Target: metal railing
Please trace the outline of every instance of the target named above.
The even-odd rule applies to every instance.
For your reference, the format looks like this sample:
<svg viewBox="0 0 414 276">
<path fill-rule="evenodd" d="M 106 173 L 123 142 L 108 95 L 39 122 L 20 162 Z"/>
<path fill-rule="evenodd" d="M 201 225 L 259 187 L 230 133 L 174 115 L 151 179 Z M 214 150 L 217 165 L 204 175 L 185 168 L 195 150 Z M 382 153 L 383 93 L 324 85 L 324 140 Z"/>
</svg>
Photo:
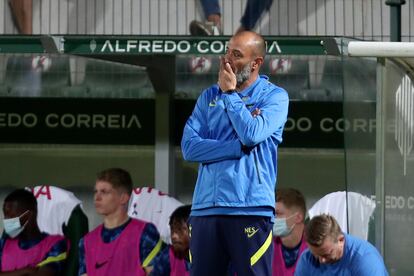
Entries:
<svg viewBox="0 0 414 276">
<path fill-rule="evenodd" d="M 166 35 L 184 35 L 189 34 L 188 26 L 191 20 L 195 19 L 204 20 L 199 0 L 33 0 L 33 17 L 32 22 L 33 34 L 101 34 Z M 300 35 L 306 36 L 319 35 L 348 36 L 368 40 L 389 40 L 390 11 L 384 0 L 274 0 L 269 12 L 264 14 L 255 28 L 264 35 Z M 223 34 L 229 35 L 235 32 L 239 26 L 239 22 L 244 10 L 247 0 L 219 0 L 222 10 Z M 402 41 L 408 41 L 414 40 L 414 6 L 414 0 L 407 0 L 401 10 L 402 18 Z M 11 0 L 1 0 L 0 5 L 0 34 L 18 34 L 8 2 Z"/>
</svg>

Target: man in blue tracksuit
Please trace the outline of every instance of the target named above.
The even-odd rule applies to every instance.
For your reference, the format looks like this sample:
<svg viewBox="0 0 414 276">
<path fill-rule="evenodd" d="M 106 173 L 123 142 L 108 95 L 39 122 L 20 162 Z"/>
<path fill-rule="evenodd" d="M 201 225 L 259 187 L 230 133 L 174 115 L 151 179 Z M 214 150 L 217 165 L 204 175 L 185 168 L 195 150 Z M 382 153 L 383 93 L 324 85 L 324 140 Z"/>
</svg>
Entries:
<svg viewBox="0 0 414 276">
<path fill-rule="evenodd" d="M 259 76 L 259 70 L 263 62 L 266 50 L 265 43 L 261 36 L 253 32 L 246 31 L 237 34 L 229 41 L 226 54 L 221 60 L 218 83 L 205 90 L 198 99 L 192 114 L 185 125 L 181 146 L 185 160 L 200 163 L 189 222 L 190 235 L 191 275 L 224 275 L 230 266 L 239 275 L 271 275 L 272 245 L 272 225 L 274 217 L 276 172 L 277 164 L 277 148 L 282 139 L 283 128 L 287 118 L 288 106 L 288 96 L 285 90 L 269 82 L 267 76 Z"/>
</svg>

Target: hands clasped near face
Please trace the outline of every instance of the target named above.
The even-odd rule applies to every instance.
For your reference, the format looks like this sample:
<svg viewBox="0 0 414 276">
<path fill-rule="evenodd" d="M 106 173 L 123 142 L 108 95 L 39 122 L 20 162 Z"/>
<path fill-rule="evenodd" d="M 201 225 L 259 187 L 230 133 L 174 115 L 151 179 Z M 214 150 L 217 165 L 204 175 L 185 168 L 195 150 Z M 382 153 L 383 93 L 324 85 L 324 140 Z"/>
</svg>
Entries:
<svg viewBox="0 0 414 276">
<path fill-rule="evenodd" d="M 236 76 L 229 62 L 225 60 L 225 58 L 224 57 L 220 57 L 220 66 L 218 78 L 218 84 L 220 88 L 223 92 L 230 91 L 232 91 L 236 89 L 237 79 L 236 81 Z"/>
</svg>

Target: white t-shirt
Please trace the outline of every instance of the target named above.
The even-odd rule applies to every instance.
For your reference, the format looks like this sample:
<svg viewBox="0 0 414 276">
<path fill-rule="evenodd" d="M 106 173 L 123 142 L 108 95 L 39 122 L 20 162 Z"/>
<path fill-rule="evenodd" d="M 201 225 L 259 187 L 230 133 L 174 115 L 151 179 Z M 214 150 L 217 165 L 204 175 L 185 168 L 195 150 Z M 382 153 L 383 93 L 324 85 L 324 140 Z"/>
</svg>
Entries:
<svg viewBox="0 0 414 276">
<path fill-rule="evenodd" d="M 33 188 L 29 188 L 36 197 L 38 206 L 38 215 L 37 219 L 38 225 L 41 231 L 51 234 L 58 234 L 63 235 L 62 229 L 62 225 L 67 225 L 72 212 L 76 206 L 81 204 L 81 201 L 75 197 L 73 193 L 57 187 L 44 185 L 45 186 L 37 186 Z"/>
<path fill-rule="evenodd" d="M 157 228 L 163 241 L 167 243 L 171 243 L 170 236 L 169 219 L 172 212 L 178 207 L 184 205 L 181 202 L 156 189 L 147 187 L 140 187 L 134 189 L 132 193 L 129 205 L 128 215 L 131 217 L 136 218 L 153 223 Z"/>
<path fill-rule="evenodd" d="M 310 218 L 322 214 L 330 214 L 336 219 L 342 230 L 342 231 L 365 240 L 368 238 L 368 234 L 369 220 L 375 208 L 375 202 L 367 197 L 355 192 L 349 192 L 341 191 L 339 192 L 334 192 L 326 195 L 315 203 L 309 211 L 308 211 Z M 349 224 L 347 224 L 347 202 L 348 204 L 348 210 Z"/>
</svg>

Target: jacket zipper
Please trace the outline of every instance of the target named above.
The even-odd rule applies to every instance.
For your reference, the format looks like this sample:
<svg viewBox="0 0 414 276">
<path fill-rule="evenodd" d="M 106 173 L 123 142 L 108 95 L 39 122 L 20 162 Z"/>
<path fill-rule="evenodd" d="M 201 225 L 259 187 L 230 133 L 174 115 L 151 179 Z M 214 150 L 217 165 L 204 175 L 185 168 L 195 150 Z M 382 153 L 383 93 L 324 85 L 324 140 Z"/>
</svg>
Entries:
<svg viewBox="0 0 414 276">
<path fill-rule="evenodd" d="M 217 181 L 214 181 L 213 190 L 213 199 L 214 199 L 213 203 L 213 207 L 217 206 L 216 205 L 216 189 Z M 215 180 L 215 177 L 214 178 Z"/>
<path fill-rule="evenodd" d="M 254 157 L 255 165 L 256 169 L 259 182 L 259 184 L 263 184 L 262 183 L 260 175 L 258 160 L 256 153 L 257 155 L 257 149 L 256 147 L 254 153 Z"/>
</svg>

